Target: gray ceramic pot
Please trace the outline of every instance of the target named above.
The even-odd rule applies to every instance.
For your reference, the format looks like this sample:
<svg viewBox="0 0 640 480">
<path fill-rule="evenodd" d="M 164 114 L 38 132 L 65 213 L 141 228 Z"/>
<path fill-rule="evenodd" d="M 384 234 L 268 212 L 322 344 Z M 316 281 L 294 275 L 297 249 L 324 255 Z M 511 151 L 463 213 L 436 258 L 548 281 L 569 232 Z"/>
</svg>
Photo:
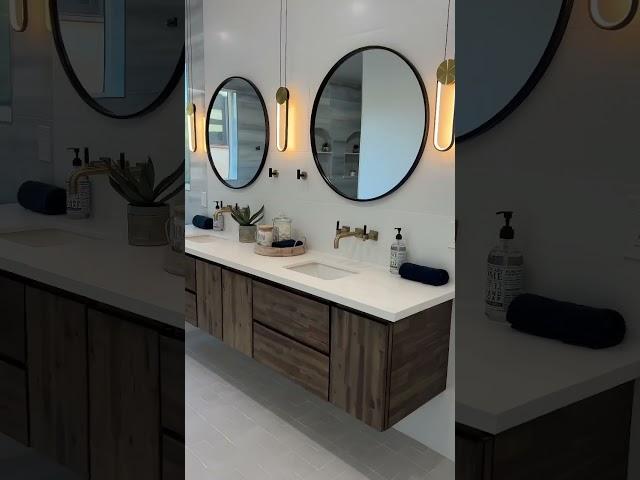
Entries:
<svg viewBox="0 0 640 480">
<path fill-rule="evenodd" d="M 148 207 L 144 206 L 136 206 L 128 204 L 128 241 L 130 245 L 139 246 L 158 246 L 168 244 L 165 227 L 169 219 L 169 215 L 170 209 L 168 205 L 152 206 Z"/>
<path fill-rule="evenodd" d="M 253 225 L 251 226 L 239 226 L 239 241 L 242 243 L 254 243 L 256 240 L 257 225 Z"/>
</svg>

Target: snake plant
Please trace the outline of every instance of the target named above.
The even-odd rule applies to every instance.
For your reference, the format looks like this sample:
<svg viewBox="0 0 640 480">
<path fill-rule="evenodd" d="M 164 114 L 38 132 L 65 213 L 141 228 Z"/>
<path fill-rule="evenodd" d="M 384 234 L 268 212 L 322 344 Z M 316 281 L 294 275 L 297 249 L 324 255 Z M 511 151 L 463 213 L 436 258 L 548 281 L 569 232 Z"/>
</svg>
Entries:
<svg viewBox="0 0 640 480">
<path fill-rule="evenodd" d="M 160 206 L 181 192 L 184 188 L 184 162 L 173 172 L 155 185 L 155 169 L 152 161 L 149 157 L 146 163 L 137 163 L 135 167 L 130 167 L 129 164 L 119 165 L 112 161 L 109 167 L 109 181 L 113 189 L 132 205 L 147 207 Z"/>
<path fill-rule="evenodd" d="M 239 207 L 232 208 L 231 213 L 232 218 L 241 226 L 252 226 L 256 225 L 263 219 L 264 215 L 264 204 L 259 210 L 259 211 L 252 215 L 249 207 L 237 208 Z"/>
</svg>

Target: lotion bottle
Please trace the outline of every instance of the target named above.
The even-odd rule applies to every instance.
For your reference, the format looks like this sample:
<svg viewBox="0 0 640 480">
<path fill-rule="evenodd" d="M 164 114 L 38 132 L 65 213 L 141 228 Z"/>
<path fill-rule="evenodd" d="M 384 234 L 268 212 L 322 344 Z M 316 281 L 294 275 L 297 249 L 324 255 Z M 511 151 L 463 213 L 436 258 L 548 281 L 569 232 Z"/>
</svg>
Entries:
<svg viewBox="0 0 640 480">
<path fill-rule="evenodd" d="M 399 274 L 399 270 L 403 263 L 405 263 L 407 259 L 407 248 L 405 243 L 401 234 L 401 228 L 396 228 L 397 232 L 396 238 L 395 242 L 391 245 L 390 264 L 390 273 L 397 275 Z"/>
<path fill-rule="evenodd" d="M 488 256 L 487 273 L 487 283 L 485 301 L 485 313 L 491 320 L 505 321 L 508 308 L 513 299 L 523 292 L 524 278 L 524 260 L 523 253 L 512 243 L 516 233 L 510 224 L 513 212 L 509 211 L 499 211 L 496 215 L 504 215 L 505 224 L 500 231 L 500 243 L 490 251 Z"/>
<path fill-rule="evenodd" d="M 66 203 L 67 205 L 66 213 L 69 218 L 78 219 L 88 218 L 90 216 L 91 200 L 91 185 L 89 179 L 85 176 L 78 178 L 76 187 L 72 193 L 71 187 L 71 176 L 83 167 L 82 161 L 79 156 L 79 148 L 69 148 L 74 151 L 75 156 L 72 163 L 73 167 L 65 183 L 67 195 Z"/>
</svg>

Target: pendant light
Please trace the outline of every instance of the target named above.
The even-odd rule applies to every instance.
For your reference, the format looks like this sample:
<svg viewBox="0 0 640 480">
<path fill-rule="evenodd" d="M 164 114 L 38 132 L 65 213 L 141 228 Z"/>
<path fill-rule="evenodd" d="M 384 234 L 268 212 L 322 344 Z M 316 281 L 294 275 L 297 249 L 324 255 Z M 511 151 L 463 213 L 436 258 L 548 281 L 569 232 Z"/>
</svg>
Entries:
<svg viewBox="0 0 640 480">
<path fill-rule="evenodd" d="M 455 59 L 447 59 L 448 37 L 451 1 L 449 0 L 447 15 L 447 21 L 444 54 L 444 61 L 438 66 L 437 73 L 437 85 L 435 115 L 434 145 L 437 150 L 442 151 L 447 151 L 453 146 L 454 140 L 455 87 Z"/>
<path fill-rule="evenodd" d="M 9 4 L 10 22 L 12 27 L 14 31 L 19 32 L 23 32 L 27 29 L 28 17 L 26 0 L 9 0 Z"/>
<path fill-rule="evenodd" d="M 193 100 L 193 68 L 192 70 L 193 57 L 192 53 L 193 49 L 192 45 L 191 14 L 191 0 L 187 0 L 186 5 L 187 10 L 186 15 L 187 57 L 187 75 L 188 79 L 187 88 L 186 111 L 185 109 L 188 138 L 188 147 L 191 152 L 197 152 L 197 139 L 196 116 L 196 106 Z"/>
<path fill-rule="evenodd" d="M 600 28 L 608 30 L 616 30 L 622 28 L 632 21 L 636 13 L 638 6 L 638 0 L 589 0 L 589 10 L 592 21 Z"/>
<path fill-rule="evenodd" d="M 287 51 L 288 19 L 288 9 L 287 0 L 281 0 L 280 19 L 280 86 L 276 93 L 276 116 L 277 138 L 277 149 L 281 152 L 286 151 L 288 143 L 288 128 L 289 106 L 290 93 L 287 87 Z M 283 27 L 284 29 L 284 56 L 283 53 Z"/>
</svg>

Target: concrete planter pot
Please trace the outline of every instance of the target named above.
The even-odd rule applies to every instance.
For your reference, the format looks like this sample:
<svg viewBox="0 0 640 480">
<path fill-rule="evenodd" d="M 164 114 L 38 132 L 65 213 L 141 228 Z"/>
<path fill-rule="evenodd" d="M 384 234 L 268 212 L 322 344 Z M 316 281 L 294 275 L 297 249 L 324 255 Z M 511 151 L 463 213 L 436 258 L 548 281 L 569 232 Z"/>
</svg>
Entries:
<svg viewBox="0 0 640 480">
<path fill-rule="evenodd" d="M 242 243 L 256 243 L 256 237 L 257 227 L 255 224 L 250 226 L 239 226 L 239 241 Z"/>
<path fill-rule="evenodd" d="M 156 246 L 167 245 L 168 241 L 165 227 L 169 219 L 169 214 L 170 210 L 169 205 L 151 206 L 137 206 L 129 204 L 127 208 L 128 218 L 128 241 L 130 245 L 139 246 Z"/>
</svg>

